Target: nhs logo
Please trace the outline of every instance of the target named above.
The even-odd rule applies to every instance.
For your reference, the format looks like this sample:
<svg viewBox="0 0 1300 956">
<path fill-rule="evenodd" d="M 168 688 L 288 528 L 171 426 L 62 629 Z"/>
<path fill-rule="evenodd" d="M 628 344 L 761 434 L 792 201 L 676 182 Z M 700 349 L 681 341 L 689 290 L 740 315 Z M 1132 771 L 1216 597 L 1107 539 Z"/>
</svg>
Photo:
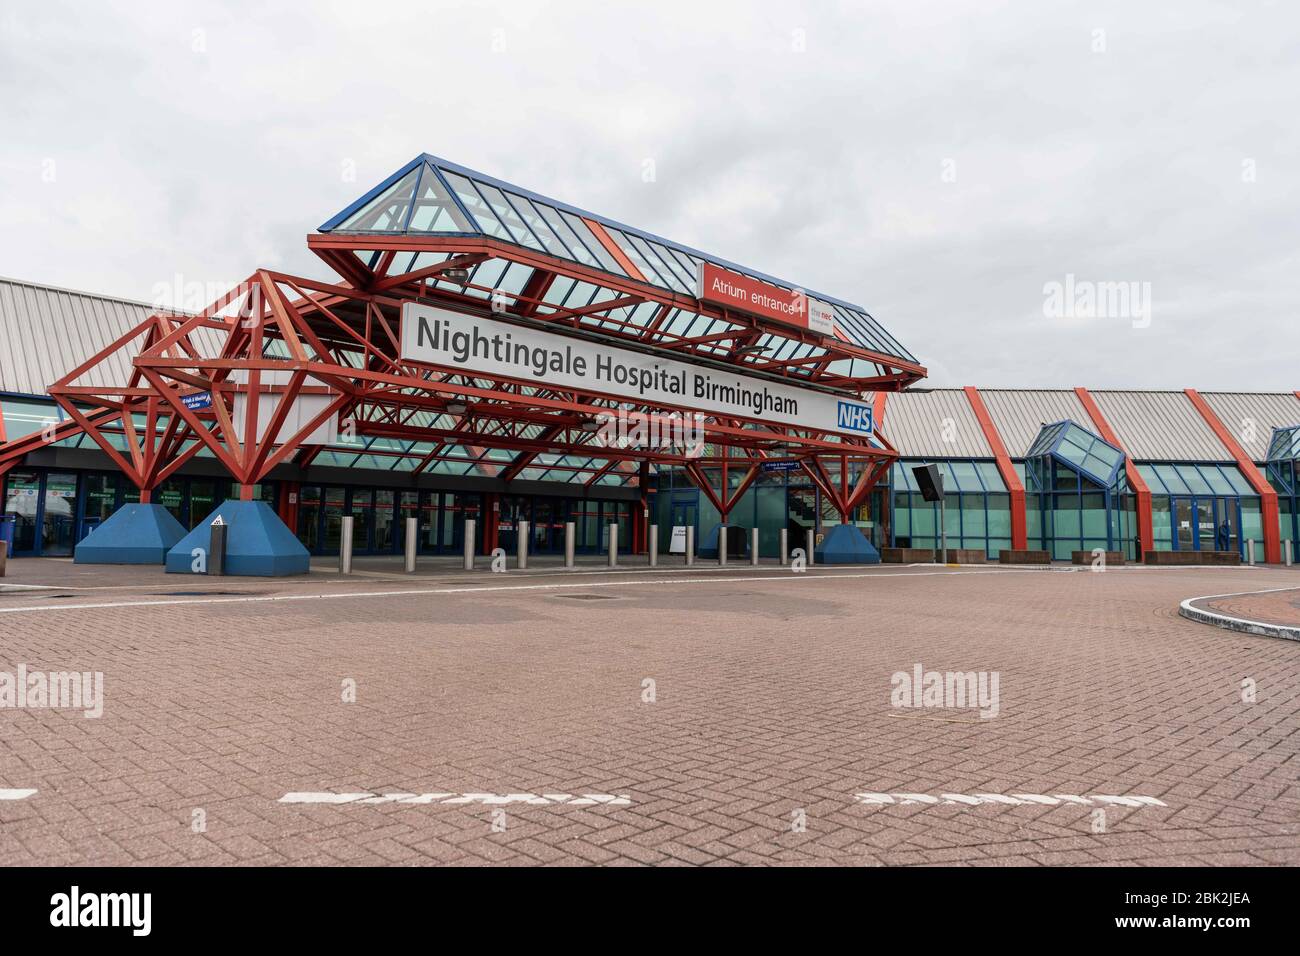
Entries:
<svg viewBox="0 0 1300 956">
<path fill-rule="evenodd" d="M 850 402 L 838 401 L 838 427 L 841 429 L 869 434 L 873 432 L 874 423 L 873 418 L 873 410 L 871 406 Z"/>
</svg>

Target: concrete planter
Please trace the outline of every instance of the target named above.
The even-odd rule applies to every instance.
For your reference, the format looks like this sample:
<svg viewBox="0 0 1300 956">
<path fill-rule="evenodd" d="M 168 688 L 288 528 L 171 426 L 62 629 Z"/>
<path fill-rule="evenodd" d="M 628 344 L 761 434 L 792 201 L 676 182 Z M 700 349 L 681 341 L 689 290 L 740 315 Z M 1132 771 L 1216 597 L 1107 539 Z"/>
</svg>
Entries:
<svg viewBox="0 0 1300 956">
<path fill-rule="evenodd" d="M 999 564 L 1039 564 L 1046 565 L 1051 563 L 1050 553 L 1044 550 L 1023 550 L 1003 549 L 999 556 Z"/>
<path fill-rule="evenodd" d="M 1178 566 L 1195 565 L 1236 566 L 1242 564 L 1241 555 L 1236 551 L 1146 551 L 1144 557 L 1145 563 L 1152 565 Z"/>
</svg>

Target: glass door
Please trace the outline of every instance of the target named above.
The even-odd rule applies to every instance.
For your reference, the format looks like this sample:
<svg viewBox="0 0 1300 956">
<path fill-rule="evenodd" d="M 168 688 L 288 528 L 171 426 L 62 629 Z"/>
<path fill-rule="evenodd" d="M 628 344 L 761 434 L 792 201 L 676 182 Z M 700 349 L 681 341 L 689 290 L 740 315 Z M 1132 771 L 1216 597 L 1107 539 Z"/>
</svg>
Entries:
<svg viewBox="0 0 1300 956">
<path fill-rule="evenodd" d="M 73 551 L 77 485 L 77 475 L 70 473 L 46 473 L 42 512 L 42 533 L 41 554 L 48 556 L 62 556 L 71 555 Z"/>
<path fill-rule="evenodd" d="M 300 488 L 299 495 L 297 536 L 310 553 L 319 553 L 322 489 L 318 486 L 305 485 Z"/>
<path fill-rule="evenodd" d="M 1174 550 L 1196 550 L 1196 530 L 1193 523 L 1193 499 L 1186 497 L 1173 497 L 1172 502 L 1174 517 Z"/>
<path fill-rule="evenodd" d="M 393 490 L 377 489 L 375 495 L 373 549 L 376 553 L 383 554 L 393 553 L 395 541 L 393 524 L 395 515 L 395 502 L 396 494 Z"/>
<path fill-rule="evenodd" d="M 368 489 L 352 489 L 350 513 L 354 517 L 353 540 L 353 549 L 355 554 L 370 553 L 373 549 L 372 543 L 375 520 L 375 500 L 373 490 Z"/>
<path fill-rule="evenodd" d="M 322 502 L 321 549 L 323 553 L 337 553 L 340 547 L 341 535 L 341 522 L 346 502 L 346 488 L 334 486 L 328 486 L 324 489 Z"/>
</svg>

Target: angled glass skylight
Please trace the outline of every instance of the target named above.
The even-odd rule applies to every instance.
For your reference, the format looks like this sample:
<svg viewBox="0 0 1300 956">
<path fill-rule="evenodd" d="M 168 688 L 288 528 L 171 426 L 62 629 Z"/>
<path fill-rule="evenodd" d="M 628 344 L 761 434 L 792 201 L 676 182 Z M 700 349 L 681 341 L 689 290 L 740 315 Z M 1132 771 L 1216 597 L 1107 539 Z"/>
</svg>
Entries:
<svg viewBox="0 0 1300 956">
<path fill-rule="evenodd" d="M 1050 456 L 1103 488 L 1112 488 L 1125 465 L 1126 457 L 1123 451 L 1070 420 L 1044 425 L 1026 455 L 1026 459 L 1036 459 Z"/>
<path fill-rule="evenodd" d="M 674 294 L 693 297 L 699 263 L 706 262 L 784 289 L 798 289 L 802 287 L 521 188 L 448 161 L 424 153 L 321 226 L 320 232 L 345 233 L 469 234 L 485 236 L 627 278 L 630 272 L 620 262 L 630 263 L 644 281 Z M 918 360 L 861 307 L 805 288 L 806 295 L 830 304 L 835 313 L 835 337 L 864 349 L 912 362 Z M 875 366 L 855 359 L 845 373 L 873 375 L 881 371 Z M 789 374 L 806 375 L 806 371 L 793 367 Z"/>
</svg>

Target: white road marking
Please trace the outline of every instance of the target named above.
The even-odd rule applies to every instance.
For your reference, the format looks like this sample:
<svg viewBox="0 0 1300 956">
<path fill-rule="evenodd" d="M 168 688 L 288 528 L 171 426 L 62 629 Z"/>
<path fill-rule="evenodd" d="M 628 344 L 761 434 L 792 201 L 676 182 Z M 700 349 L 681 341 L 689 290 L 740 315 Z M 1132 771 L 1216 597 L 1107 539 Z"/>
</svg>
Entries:
<svg viewBox="0 0 1300 956">
<path fill-rule="evenodd" d="M 983 793 L 969 794 L 941 793 L 937 795 L 898 792 L 892 793 L 863 792 L 855 795 L 856 802 L 871 806 L 957 805 L 964 806 L 996 805 L 1019 806 L 1031 805 L 1042 806 L 1055 806 L 1066 804 L 1089 806 L 1118 806 L 1133 807 L 1156 806 L 1164 807 L 1169 806 L 1155 797 L 1130 795 L 1124 796 L 1095 794 L 1087 796 L 1067 794 L 1031 794 L 1025 793 L 1005 794 Z"/>
<path fill-rule="evenodd" d="M 412 805 L 430 804 L 453 805 L 479 804 L 486 805 L 503 805 L 521 803 L 530 805 L 611 806 L 629 806 L 633 802 L 626 795 L 594 794 L 551 794 L 513 793 L 504 794 L 484 793 L 428 793 L 424 794 L 398 793 L 376 794 L 368 793 L 292 792 L 281 797 L 278 802 L 290 804 L 369 804 L 392 803 Z"/>
<path fill-rule="evenodd" d="M 27 789 L 0 788 L 0 800 L 19 800 L 27 798 L 37 793 L 35 788 Z"/>
<path fill-rule="evenodd" d="M 272 595 L 66 604 L 0 608 L 0 614 L 143 607 L 362 599 L 455 594 L 466 593 L 660 586 L 763 581 L 767 583 L 798 583 L 814 581 L 826 582 L 850 579 L 905 580 L 933 576 L 994 574 L 1043 573 L 1039 571 L 1017 568 L 991 568 L 968 571 L 954 571 L 948 570 L 910 573 L 866 572 L 847 573 L 822 571 L 816 574 L 791 573 L 784 577 L 755 577 L 751 576 L 705 577 L 668 580 L 610 580 L 586 582 L 510 585 L 476 585 L 433 588 L 417 588 L 364 592 Z M 1058 573 L 1072 573 L 1078 569 L 1054 569 Z"/>
</svg>

